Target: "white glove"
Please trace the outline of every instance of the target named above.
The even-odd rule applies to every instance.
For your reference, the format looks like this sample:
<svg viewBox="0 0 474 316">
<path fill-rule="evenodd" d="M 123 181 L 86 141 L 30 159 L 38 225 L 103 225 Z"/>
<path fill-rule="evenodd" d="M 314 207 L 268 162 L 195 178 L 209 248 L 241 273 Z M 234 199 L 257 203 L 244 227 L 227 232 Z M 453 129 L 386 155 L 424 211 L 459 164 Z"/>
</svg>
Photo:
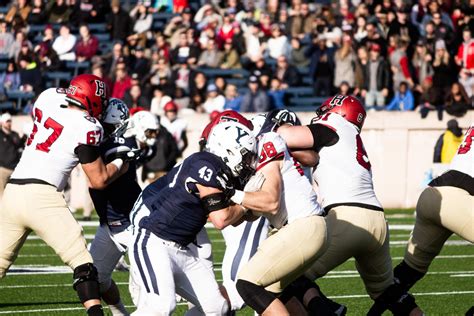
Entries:
<svg viewBox="0 0 474 316">
<path fill-rule="evenodd" d="M 249 192 L 256 192 L 260 190 L 264 183 L 266 179 L 263 173 L 259 172 L 258 172 L 252 176 L 247 183 L 244 188 L 244 191 Z"/>
</svg>

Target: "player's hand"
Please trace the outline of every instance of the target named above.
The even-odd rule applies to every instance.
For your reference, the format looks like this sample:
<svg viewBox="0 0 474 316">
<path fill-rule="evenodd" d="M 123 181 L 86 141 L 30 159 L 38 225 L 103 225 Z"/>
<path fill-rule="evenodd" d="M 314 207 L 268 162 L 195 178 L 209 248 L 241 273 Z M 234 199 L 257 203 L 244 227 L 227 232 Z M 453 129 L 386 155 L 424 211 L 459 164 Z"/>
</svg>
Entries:
<svg viewBox="0 0 474 316">
<path fill-rule="evenodd" d="M 264 183 L 266 179 L 263 173 L 262 172 L 258 172 L 252 176 L 247 183 L 244 188 L 244 191 L 249 192 L 255 192 L 260 190 Z"/>
<path fill-rule="evenodd" d="M 230 199 L 235 193 L 235 190 L 234 179 L 230 173 L 226 172 L 227 171 L 220 170 L 216 176 L 216 178 L 219 182 L 222 190 L 225 193 L 226 197 Z"/>
<path fill-rule="evenodd" d="M 114 148 L 113 148 L 106 152 L 105 156 L 105 160 L 108 162 L 112 161 L 116 159 L 121 159 L 125 162 L 133 161 L 137 159 L 138 159 L 141 150 L 139 149 L 132 149 L 126 146 L 119 146 Z"/>
<path fill-rule="evenodd" d="M 296 114 L 292 111 L 284 109 L 284 110 L 277 111 L 279 112 L 273 117 L 272 121 L 278 126 L 285 125 L 283 124 L 288 124 L 294 126 L 297 122 L 297 118 Z"/>
</svg>

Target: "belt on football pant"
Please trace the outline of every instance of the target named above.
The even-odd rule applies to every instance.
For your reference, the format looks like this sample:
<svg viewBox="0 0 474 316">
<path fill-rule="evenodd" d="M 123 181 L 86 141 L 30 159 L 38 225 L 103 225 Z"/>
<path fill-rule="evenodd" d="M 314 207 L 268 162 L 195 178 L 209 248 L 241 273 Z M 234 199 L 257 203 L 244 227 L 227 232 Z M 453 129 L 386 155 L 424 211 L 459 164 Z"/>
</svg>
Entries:
<svg viewBox="0 0 474 316">
<path fill-rule="evenodd" d="M 7 182 L 7 183 L 19 185 L 34 184 L 51 185 L 49 186 L 57 187 L 43 180 L 32 178 L 26 178 L 24 179 L 9 179 Z"/>
<path fill-rule="evenodd" d="M 384 209 L 380 207 L 362 203 L 351 202 L 347 203 L 338 203 L 329 205 L 325 207 L 324 208 L 324 216 L 326 216 L 329 212 L 332 209 L 339 206 L 343 206 L 356 207 L 368 209 L 370 210 L 384 212 Z"/>
<path fill-rule="evenodd" d="M 155 234 L 153 235 L 164 245 L 168 247 L 174 248 L 180 250 L 188 250 L 188 246 L 184 246 L 176 242 L 167 240 L 159 237 Z M 146 229 L 145 235 L 149 235 L 151 232 L 147 230 Z"/>
</svg>

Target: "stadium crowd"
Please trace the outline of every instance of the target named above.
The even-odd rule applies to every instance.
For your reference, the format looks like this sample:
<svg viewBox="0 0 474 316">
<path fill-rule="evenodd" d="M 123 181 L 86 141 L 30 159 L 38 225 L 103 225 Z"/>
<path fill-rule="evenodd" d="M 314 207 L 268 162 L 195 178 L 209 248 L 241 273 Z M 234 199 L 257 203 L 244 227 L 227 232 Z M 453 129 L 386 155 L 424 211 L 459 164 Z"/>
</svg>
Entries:
<svg viewBox="0 0 474 316">
<path fill-rule="evenodd" d="M 194 0 L 142 1 L 65 0 L 43 1 L 14 0 L 2 1 L 3 15 L 0 20 L 0 51 L 2 65 L 0 69 L 0 101 L 8 99 L 11 92 L 31 92 L 31 97 L 49 86 L 67 83 L 74 74 L 88 72 L 97 75 L 109 84 L 112 97 L 123 99 L 131 109 L 143 108 L 161 116 L 165 105 L 172 99 L 179 109 L 186 108 L 208 113 L 230 109 L 245 112 L 261 112 L 293 105 L 313 105 L 335 92 L 354 95 L 364 99 L 367 109 L 398 111 L 418 110 L 424 118 L 431 111 L 436 111 L 441 120 L 443 112 L 460 117 L 473 107 L 474 93 L 474 2 L 470 0 L 438 1 L 420 0 L 415 2 L 400 0 L 367 1 L 353 0 L 303 2 L 299 0 L 242 1 L 237 0 L 192 2 Z M 293 98 L 299 94 L 309 98 Z"/>
</svg>

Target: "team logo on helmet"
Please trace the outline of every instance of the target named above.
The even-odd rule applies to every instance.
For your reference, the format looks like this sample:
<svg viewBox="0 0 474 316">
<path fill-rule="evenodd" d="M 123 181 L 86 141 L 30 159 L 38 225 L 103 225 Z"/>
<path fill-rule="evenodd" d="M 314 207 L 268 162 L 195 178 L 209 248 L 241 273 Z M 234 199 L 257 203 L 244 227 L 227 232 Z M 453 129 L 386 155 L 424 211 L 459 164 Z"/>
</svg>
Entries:
<svg viewBox="0 0 474 316">
<path fill-rule="evenodd" d="M 104 82 L 100 80 L 95 80 L 96 86 L 96 90 L 95 95 L 101 97 L 105 97 L 105 91 L 106 89 L 105 82 Z"/>
<path fill-rule="evenodd" d="M 342 106 L 344 101 L 347 97 L 348 96 L 341 95 L 337 95 L 333 97 L 329 103 L 329 105 L 334 106 Z"/>
</svg>

